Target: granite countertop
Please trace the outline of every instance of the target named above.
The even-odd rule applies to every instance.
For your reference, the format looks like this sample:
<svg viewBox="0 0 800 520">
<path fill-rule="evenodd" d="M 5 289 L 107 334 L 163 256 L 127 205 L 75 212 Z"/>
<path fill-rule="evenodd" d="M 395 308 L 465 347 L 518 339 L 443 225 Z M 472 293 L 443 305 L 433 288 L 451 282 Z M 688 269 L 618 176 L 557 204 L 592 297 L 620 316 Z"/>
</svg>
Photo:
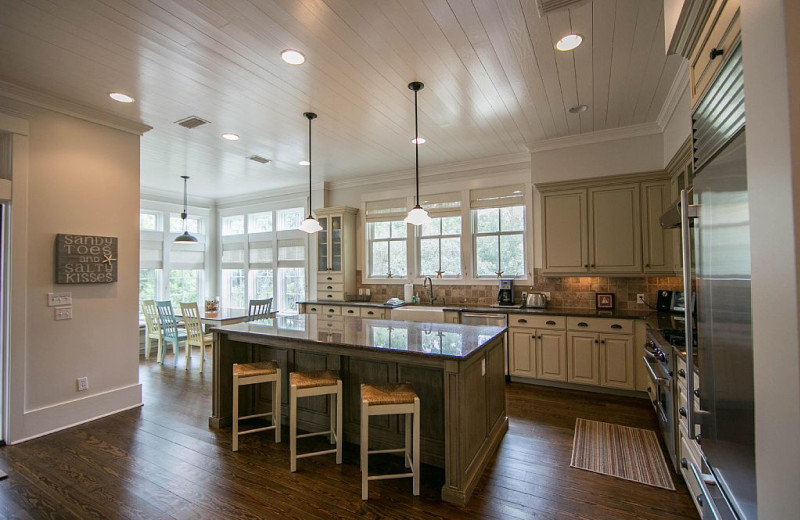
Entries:
<svg viewBox="0 0 800 520">
<path fill-rule="evenodd" d="M 305 301 L 298 301 L 297 304 L 314 305 L 325 305 L 348 306 L 352 306 L 376 308 L 384 308 L 388 309 L 395 308 L 411 304 L 406 302 L 398 305 L 388 305 L 382 302 L 362 301 L 329 301 L 307 300 Z"/>
<path fill-rule="evenodd" d="M 278 316 L 274 318 L 212 328 L 213 333 L 241 333 L 307 343 L 316 343 L 364 350 L 385 351 L 402 354 L 453 359 L 466 359 L 505 331 L 506 327 L 486 326 L 473 326 L 443 323 L 429 323 L 370 319 L 346 316 L 326 317 L 300 314 L 296 315 Z M 342 322 L 341 337 L 340 341 L 330 341 L 332 334 L 338 333 L 329 329 L 328 324 L 333 320 Z"/>
<path fill-rule="evenodd" d="M 444 310 L 453 311 L 488 313 L 523 314 L 546 315 L 559 315 L 585 317 L 602 317 L 624 319 L 644 319 L 654 311 L 642 311 L 622 309 L 602 310 L 559 307 L 535 308 L 504 306 L 500 307 L 488 305 L 464 304 L 443 305 Z"/>
</svg>

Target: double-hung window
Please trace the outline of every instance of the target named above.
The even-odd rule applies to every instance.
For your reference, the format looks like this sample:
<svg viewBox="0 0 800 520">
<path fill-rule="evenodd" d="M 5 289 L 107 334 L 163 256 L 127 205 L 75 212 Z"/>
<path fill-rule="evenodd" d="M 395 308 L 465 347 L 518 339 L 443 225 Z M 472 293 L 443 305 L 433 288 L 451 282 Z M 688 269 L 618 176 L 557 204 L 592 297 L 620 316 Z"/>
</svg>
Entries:
<svg viewBox="0 0 800 520">
<path fill-rule="evenodd" d="M 221 303 L 223 307 L 242 309 L 247 307 L 247 297 L 246 260 L 245 256 L 247 251 L 246 235 L 244 235 L 244 215 L 235 215 L 222 218 L 222 232 L 221 279 Z"/>
<path fill-rule="evenodd" d="M 407 211 L 405 198 L 367 202 L 365 211 L 368 255 L 368 270 L 370 278 L 404 278 L 408 277 L 407 254 L 407 225 L 403 220 Z"/>
<path fill-rule="evenodd" d="M 420 202 L 432 218 L 432 221 L 417 228 L 418 271 L 421 277 L 428 276 L 440 276 L 446 278 L 459 278 L 462 274 L 461 247 L 462 218 L 461 220 L 461 193 L 450 193 L 424 197 Z"/>
<path fill-rule="evenodd" d="M 470 204 L 473 232 L 473 262 L 477 278 L 521 278 L 526 276 L 525 241 L 525 216 L 523 186 L 509 186 L 505 187 L 475 190 L 470 190 Z"/>
<path fill-rule="evenodd" d="M 278 238 L 278 267 L 277 271 L 278 285 L 278 303 L 277 308 L 284 312 L 298 312 L 298 302 L 305 297 L 305 243 L 302 238 L 286 239 Z"/>
</svg>

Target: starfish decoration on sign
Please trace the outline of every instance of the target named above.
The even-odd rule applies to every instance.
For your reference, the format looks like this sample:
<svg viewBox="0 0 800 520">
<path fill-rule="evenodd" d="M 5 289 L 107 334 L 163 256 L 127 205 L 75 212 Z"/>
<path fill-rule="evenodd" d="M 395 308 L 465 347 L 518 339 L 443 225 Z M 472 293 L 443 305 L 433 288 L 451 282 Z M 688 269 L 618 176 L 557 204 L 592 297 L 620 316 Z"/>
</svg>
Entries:
<svg viewBox="0 0 800 520">
<path fill-rule="evenodd" d="M 110 266 L 113 264 L 111 263 L 118 260 L 111 255 L 113 254 L 104 254 L 104 258 L 102 262 L 102 263 L 106 263 Z"/>
<path fill-rule="evenodd" d="M 390 272 L 387 273 L 387 278 L 391 279 L 393 276 L 394 275 Z"/>
<path fill-rule="evenodd" d="M 437 275 L 436 278 L 442 278 L 445 271 L 439 270 L 436 271 Z"/>
<path fill-rule="evenodd" d="M 495 272 L 495 273 L 497 276 L 497 278 L 500 278 L 502 275 L 504 271 L 500 270 L 498 271 Z"/>
</svg>

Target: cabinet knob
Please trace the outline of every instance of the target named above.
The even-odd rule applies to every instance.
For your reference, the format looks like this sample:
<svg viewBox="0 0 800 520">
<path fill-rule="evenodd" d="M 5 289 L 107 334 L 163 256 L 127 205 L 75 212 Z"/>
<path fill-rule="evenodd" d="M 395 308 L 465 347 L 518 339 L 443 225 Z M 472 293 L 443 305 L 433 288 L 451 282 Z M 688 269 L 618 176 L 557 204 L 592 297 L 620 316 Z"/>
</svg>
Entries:
<svg viewBox="0 0 800 520">
<path fill-rule="evenodd" d="M 687 417 L 687 411 L 685 407 L 680 407 L 679 410 L 679 414 L 683 417 Z"/>
<path fill-rule="evenodd" d="M 600 342 L 601 344 L 605 344 L 605 340 L 601 340 Z"/>
<path fill-rule="evenodd" d="M 649 268 L 650 266 L 649 262 L 648 264 L 645 264 L 645 267 Z"/>
<path fill-rule="evenodd" d="M 722 55 L 724 54 L 724 50 L 722 49 L 712 48 L 709 54 L 710 59 L 713 60 L 717 57 Z"/>
<path fill-rule="evenodd" d="M 699 398 L 700 396 L 700 388 L 698 388 L 694 390 L 694 395 Z"/>
<path fill-rule="evenodd" d="M 681 458 L 680 464 L 682 468 L 687 469 L 688 467 L 688 463 L 686 458 Z"/>
<path fill-rule="evenodd" d="M 531 338 L 533 339 L 537 339 L 537 336 L 536 335 L 532 335 Z"/>
<path fill-rule="evenodd" d="M 699 444 L 701 444 L 701 434 L 697 434 L 695 437 L 695 441 Z"/>
<path fill-rule="evenodd" d="M 678 375 L 681 377 L 685 378 L 686 376 L 685 370 L 682 368 L 678 370 Z"/>
<path fill-rule="evenodd" d="M 588 264 L 583 264 L 585 265 L 582 267 L 587 268 L 589 267 Z"/>
<path fill-rule="evenodd" d="M 597 344 L 598 342 L 597 338 L 596 340 L 595 338 L 594 343 Z"/>
</svg>

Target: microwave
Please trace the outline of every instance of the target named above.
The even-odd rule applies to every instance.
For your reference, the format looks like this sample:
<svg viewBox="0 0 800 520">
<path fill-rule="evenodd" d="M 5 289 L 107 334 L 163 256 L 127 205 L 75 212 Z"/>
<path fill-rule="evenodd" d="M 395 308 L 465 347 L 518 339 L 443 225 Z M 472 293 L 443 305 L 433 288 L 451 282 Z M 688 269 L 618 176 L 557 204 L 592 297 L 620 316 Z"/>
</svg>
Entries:
<svg viewBox="0 0 800 520">
<path fill-rule="evenodd" d="M 681 313 L 685 312 L 686 303 L 685 302 L 685 295 L 684 291 L 658 290 L 657 302 L 656 307 L 659 312 L 664 312 Z M 692 302 L 691 302 L 693 313 L 695 308 L 694 293 L 692 293 Z"/>
</svg>

